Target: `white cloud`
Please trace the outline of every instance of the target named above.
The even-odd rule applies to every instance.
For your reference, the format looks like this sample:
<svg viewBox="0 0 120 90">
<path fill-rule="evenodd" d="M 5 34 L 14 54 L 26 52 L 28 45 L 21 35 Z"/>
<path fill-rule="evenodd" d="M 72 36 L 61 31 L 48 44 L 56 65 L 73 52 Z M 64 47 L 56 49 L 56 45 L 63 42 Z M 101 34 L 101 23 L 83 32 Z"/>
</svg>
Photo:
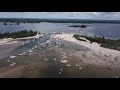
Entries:
<svg viewBox="0 0 120 90">
<path fill-rule="evenodd" d="M 0 12 L 0 18 L 66 18 L 81 19 L 119 19 L 120 21 L 120 12 Z"/>
</svg>

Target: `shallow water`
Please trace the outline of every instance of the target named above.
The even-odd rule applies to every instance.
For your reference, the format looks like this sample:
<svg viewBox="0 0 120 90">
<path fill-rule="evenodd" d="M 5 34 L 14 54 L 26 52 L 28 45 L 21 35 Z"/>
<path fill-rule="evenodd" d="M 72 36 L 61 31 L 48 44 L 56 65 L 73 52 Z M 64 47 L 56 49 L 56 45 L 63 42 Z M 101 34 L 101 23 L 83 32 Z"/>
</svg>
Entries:
<svg viewBox="0 0 120 90">
<path fill-rule="evenodd" d="M 19 41 L 17 41 L 19 42 L 15 44 L 11 44 L 7 45 L 8 44 L 0 46 L 0 59 L 8 57 L 12 55 L 16 55 L 27 51 L 41 43 L 45 43 L 47 40 L 49 36 L 50 35 L 43 35 L 43 36 L 37 39 L 31 39 L 30 42 L 26 43 L 28 41 L 21 41 L 23 40 Z"/>
<path fill-rule="evenodd" d="M 36 41 L 34 42 L 31 41 L 31 42 L 24 45 L 23 46 L 27 48 L 23 49 L 24 50 L 30 50 L 24 55 L 18 55 L 14 58 L 7 57 L 3 59 L 0 60 L 0 69 L 1 71 L 3 67 L 6 67 L 6 72 L 8 72 L 9 73 L 0 72 L 0 77 L 22 77 L 33 78 L 37 77 L 44 78 L 83 78 L 88 77 L 86 78 L 103 77 L 113 77 L 118 76 L 120 75 L 120 71 L 116 71 L 120 69 L 119 67 L 115 68 L 115 69 L 109 66 L 109 67 L 99 62 L 102 60 L 102 59 L 94 55 L 92 51 L 88 48 L 80 45 L 79 44 L 68 41 L 60 40 L 62 39 L 57 40 L 51 39 L 50 42 L 49 42 L 45 44 L 50 37 L 50 35 L 44 35 L 43 37 L 33 41 Z M 95 66 L 95 65 L 91 63 L 92 61 L 92 60 L 90 59 L 93 54 L 95 58 L 95 61 L 99 63 L 100 64 Z M 38 47 L 33 50 L 31 50 L 32 46 L 33 48 L 35 44 Z M 22 49 L 19 49 L 20 47 L 15 50 L 17 53 L 17 50 L 22 50 L 23 47 L 20 48 Z M 37 41 L 42 42 L 36 44 Z M 19 67 L 24 67 L 21 69 L 19 69 Z M 109 61 L 109 60 L 105 62 L 108 63 Z M 14 57 L 13 54 L 12 57 Z M 90 60 L 91 60 L 91 62 L 89 62 Z M 46 45 L 45 47 L 43 46 Z M 8 61 L 9 59 L 9 63 Z M 65 44 L 62 44 L 63 43 Z M 109 68 L 111 69 L 108 69 Z M 10 71 L 12 72 L 9 72 Z"/>
</svg>

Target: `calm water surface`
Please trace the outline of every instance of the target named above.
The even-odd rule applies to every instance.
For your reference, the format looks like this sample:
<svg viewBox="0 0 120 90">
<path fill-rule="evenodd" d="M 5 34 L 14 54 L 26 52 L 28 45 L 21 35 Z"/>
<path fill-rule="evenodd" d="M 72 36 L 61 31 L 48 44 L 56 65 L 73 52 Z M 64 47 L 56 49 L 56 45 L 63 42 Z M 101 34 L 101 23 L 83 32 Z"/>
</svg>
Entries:
<svg viewBox="0 0 120 90">
<path fill-rule="evenodd" d="M 92 25 L 87 27 L 88 28 L 79 28 L 69 27 L 67 26 L 74 25 L 81 25 L 81 23 L 49 23 L 45 22 L 39 23 L 22 23 L 18 25 L 3 25 L 2 21 L 0 24 L 0 33 L 11 32 L 17 31 L 20 30 L 33 30 L 46 33 L 58 32 L 71 33 L 78 33 L 86 35 L 90 35 L 95 36 L 93 35 L 101 36 L 105 36 L 107 38 L 111 38 L 116 39 L 120 38 L 120 24 L 97 24 L 99 23 L 90 24 L 88 25 Z"/>
</svg>

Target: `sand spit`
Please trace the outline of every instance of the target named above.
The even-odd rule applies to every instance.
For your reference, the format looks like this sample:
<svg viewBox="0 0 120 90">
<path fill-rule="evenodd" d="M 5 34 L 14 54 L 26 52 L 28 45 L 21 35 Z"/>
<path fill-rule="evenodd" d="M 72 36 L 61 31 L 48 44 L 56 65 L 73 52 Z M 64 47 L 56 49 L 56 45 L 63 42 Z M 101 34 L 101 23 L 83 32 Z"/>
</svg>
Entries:
<svg viewBox="0 0 120 90">
<path fill-rule="evenodd" d="M 29 37 L 19 38 L 15 39 L 9 38 L 0 39 L 0 45 L 10 44 L 14 44 L 18 42 L 18 40 L 23 40 L 36 39 L 44 35 L 42 34 L 38 34 L 35 36 Z"/>
<path fill-rule="evenodd" d="M 116 58 L 116 57 L 120 57 L 120 51 L 115 50 L 111 49 L 109 49 L 101 47 L 100 46 L 99 44 L 94 42 L 93 43 L 89 43 L 91 42 L 87 40 L 87 42 L 85 41 L 80 41 L 74 38 L 73 35 L 74 34 L 57 34 L 51 37 L 53 37 L 59 39 L 63 39 L 64 40 L 73 42 L 79 44 L 88 48 L 89 48 L 97 53 L 98 53 L 107 57 Z"/>
<path fill-rule="evenodd" d="M 107 66 L 107 65 L 111 67 L 119 67 L 120 61 L 120 51 L 115 50 L 101 47 L 100 46 L 99 44 L 94 42 L 92 43 L 91 44 L 89 40 L 84 41 L 80 41 L 74 38 L 73 35 L 74 34 L 56 34 L 52 35 L 52 38 L 56 40 L 69 41 L 88 48 L 91 50 L 89 51 L 77 51 L 73 54 L 76 56 L 82 60 L 83 60 L 83 62 L 94 65 Z"/>
</svg>

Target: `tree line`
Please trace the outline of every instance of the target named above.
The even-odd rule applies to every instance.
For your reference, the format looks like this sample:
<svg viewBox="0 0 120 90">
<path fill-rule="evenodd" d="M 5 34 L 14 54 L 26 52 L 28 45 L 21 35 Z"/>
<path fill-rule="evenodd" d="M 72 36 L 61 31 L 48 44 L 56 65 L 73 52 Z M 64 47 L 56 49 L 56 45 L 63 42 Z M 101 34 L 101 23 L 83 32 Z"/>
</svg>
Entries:
<svg viewBox="0 0 120 90">
<path fill-rule="evenodd" d="M 113 49 L 118 50 L 120 51 L 120 39 L 115 40 L 109 39 L 104 38 L 104 35 L 103 37 L 93 36 L 95 37 L 84 35 L 80 35 L 76 34 L 72 37 L 74 37 L 79 40 L 81 41 L 83 41 L 79 39 L 79 37 L 83 37 L 87 39 L 88 41 L 89 39 L 91 43 L 94 42 L 98 42 L 96 43 L 100 44 L 101 48 L 102 47 Z"/>
<path fill-rule="evenodd" d="M 19 38 L 28 37 L 37 35 L 37 31 L 27 30 L 20 30 L 22 31 L 13 32 L 9 33 L 11 32 L 3 33 L 1 34 L 0 32 L 0 39 L 7 38 L 14 38 L 12 39 Z"/>
</svg>

